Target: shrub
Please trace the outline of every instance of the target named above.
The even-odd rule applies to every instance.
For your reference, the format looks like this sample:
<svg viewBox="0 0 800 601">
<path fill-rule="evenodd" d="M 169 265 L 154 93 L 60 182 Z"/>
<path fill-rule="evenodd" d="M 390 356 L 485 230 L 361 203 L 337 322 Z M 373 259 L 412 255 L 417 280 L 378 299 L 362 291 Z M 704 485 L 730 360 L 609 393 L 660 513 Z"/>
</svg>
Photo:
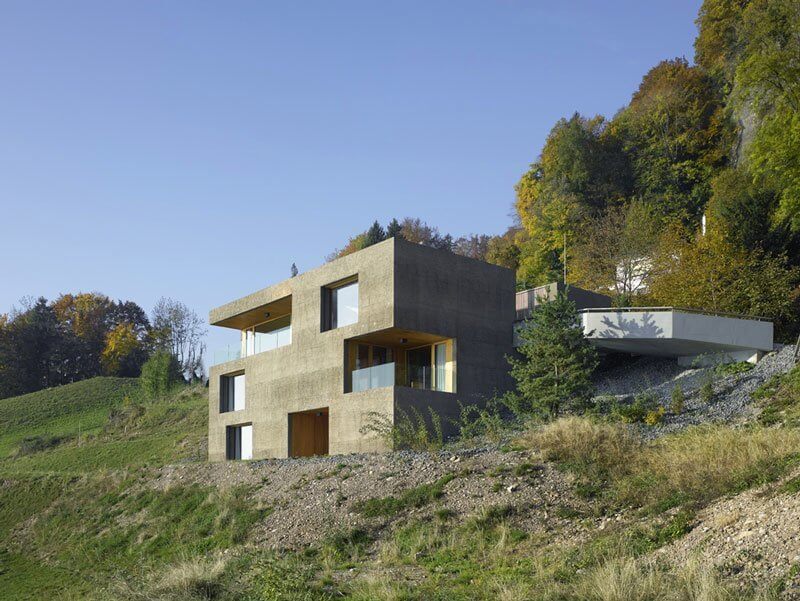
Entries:
<svg viewBox="0 0 800 601">
<path fill-rule="evenodd" d="M 333 595 L 321 591 L 314 582 L 317 566 L 300 555 L 279 555 L 275 554 L 259 560 L 255 563 L 254 568 L 256 575 L 253 580 L 253 588 L 257 593 L 256 599 L 274 601 L 330 601 L 334 599 Z"/>
<path fill-rule="evenodd" d="M 19 445 L 17 453 L 18 456 L 22 456 L 29 455 L 47 450 L 55 447 L 65 441 L 65 437 L 49 436 L 33 436 L 23 438 Z"/>
<path fill-rule="evenodd" d="M 652 393 L 646 392 L 641 392 L 635 396 L 633 403 L 627 405 L 618 403 L 613 409 L 613 413 L 621 419 L 625 423 L 644 423 L 650 413 L 658 412 L 661 408 L 656 397 Z"/>
<path fill-rule="evenodd" d="M 685 406 L 685 396 L 682 388 L 680 384 L 676 384 L 673 388 L 671 394 L 670 411 L 676 415 L 683 413 Z"/>
<path fill-rule="evenodd" d="M 714 394 L 713 379 L 709 376 L 704 381 L 699 391 L 700 401 L 706 404 L 710 404 L 714 399 Z"/>
<path fill-rule="evenodd" d="M 442 448 L 444 444 L 444 440 L 440 416 L 430 407 L 427 408 L 431 420 L 427 421 L 420 411 L 413 406 L 410 413 L 401 409 L 397 411 L 394 421 L 381 412 L 367 412 L 365 423 L 360 429 L 361 434 L 372 434 L 384 440 L 388 446 L 394 449 L 407 449 L 430 452 L 436 451 Z"/>
<path fill-rule="evenodd" d="M 219 598 L 223 590 L 222 578 L 226 567 L 226 562 L 223 558 L 215 559 L 208 559 L 197 558 L 183 561 L 168 568 L 165 574 L 154 589 L 159 593 L 184 599 L 194 599 L 209 600 Z"/>
<path fill-rule="evenodd" d="M 321 546 L 322 555 L 329 560 L 341 562 L 351 562 L 358 561 L 364 554 L 367 547 L 373 540 L 371 536 L 366 530 L 359 528 L 348 530 L 343 530 L 337 531 L 327 537 L 323 542 Z"/>
<path fill-rule="evenodd" d="M 448 474 L 431 483 L 425 484 L 406 490 L 398 496 L 390 496 L 382 498 L 372 498 L 355 504 L 354 509 L 366 517 L 390 517 L 405 509 L 422 507 L 442 497 L 444 493 L 444 487 L 455 478 L 456 474 Z"/>
<path fill-rule="evenodd" d="M 182 379 L 180 367 L 176 358 L 171 354 L 163 350 L 157 351 L 147 360 L 143 366 L 140 381 L 143 392 L 150 398 L 160 397 L 168 393 L 172 388 L 176 384 Z"/>
<path fill-rule="evenodd" d="M 753 393 L 753 397 L 757 399 L 762 410 L 759 416 L 759 422 L 765 425 L 783 424 L 792 427 L 800 427 L 800 366 L 796 366 L 791 371 L 772 378 Z"/>
<path fill-rule="evenodd" d="M 661 405 L 657 409 L 648 411 L 644 419 L 644 423 L 650 426 L 654 426 L 662 422 L 665 414 L 665 410 Z"/>
<path fill-rule="evenodd" d="M 465 405 L 458 400 L 460 410 L 458 419 L 450 421 L 458 430 L 460 439 L 465 440 L 481 436 L 485 436 L 498 443 L 508 426 L 497 408 L 498 401 L 492 399 L 485 408 L 473 404 Z"/>
<path fill-rule="evenodd" d="M 591 570 L 574 585 L 574 598 L 584 601 L 683 601 L 689 599 L 709 601 L 728 601 L 757 598 L 727 586 L 720 580 L 713 568 L 695 563 L 689 563 L 673 571 L 669 571 L 650 560 L 637 560 L 629 558 L 614 558 L 603 563 Z"/>
<path fill-rule="evenodd" d="M 741 374 L 752 370 L 755 366 L 755 364 L 744 361 L 739 362 L 729 363 L 721 363 L 715 367 L 715 372 L 721 376 Z"/>
</svg>

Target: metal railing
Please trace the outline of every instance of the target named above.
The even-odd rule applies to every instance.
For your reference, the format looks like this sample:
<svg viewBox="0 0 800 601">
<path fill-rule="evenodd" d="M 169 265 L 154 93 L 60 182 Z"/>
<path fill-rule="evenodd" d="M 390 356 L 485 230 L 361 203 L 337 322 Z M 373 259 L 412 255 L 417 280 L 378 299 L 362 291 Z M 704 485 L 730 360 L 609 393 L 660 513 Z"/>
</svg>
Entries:
<svg viewBox="0 0 800 601">
<path fill-rule="evenodd" d="M 582 309 L 577 312 L 582 313 L 595 313 L 618 312 L 656 312 L 677 311 L 696 314 L 754 320 L 761 321 L 771 321 L 771 319 L 761 316 L 757 316 L 718 311 L 706 310 L 692 308 L 672 306 L 661 306 L 659 307 L 622 307 L 592 308 Z"/>
</svg>

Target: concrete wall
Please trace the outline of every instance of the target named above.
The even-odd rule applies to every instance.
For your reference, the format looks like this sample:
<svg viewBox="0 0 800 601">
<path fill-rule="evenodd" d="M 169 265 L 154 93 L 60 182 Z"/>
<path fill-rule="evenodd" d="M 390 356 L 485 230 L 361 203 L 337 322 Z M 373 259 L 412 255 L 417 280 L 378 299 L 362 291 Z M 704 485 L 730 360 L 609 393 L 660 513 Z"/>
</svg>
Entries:
<svg viewBox="0 0 800 601">
<path fill-rule="evenodd" d="M 492 395 L 494 391 L 506 391 L 511 384 L 505 357 L 513 352 L 513 334 L 515 275 L 512 270 L 442 251 L 404 242 L 396 246 L 395 261 L 395 323 L 397 327 L 436 334 L 456 340 L 456 396 L 464 402 L 477 402 Z"/>
<path fill-rule="evenodd" d="M 225 426 L 253 423 L 254 458 L 285 457 L 288 453 L 288 413 L 329 407 L 329 453 L 385 451 L 385 441 L 359 432 L 373 411 L 394 419 L 396 410 L 408 411 L 413 405 L 425 414 L 429 405 L 446 418 L 458 415 L 457 398 L 467 402 L 479 401 L 510 385 L 504 356 L 511 352 L 514 305 L 514 276 L 513 271 L 393 238 L 212 310 L 209 317 L 212 325 L 290 295 L 292 299 L 292 342 L 287 346 L 211 367 L 209 388 L 209 459 L 213 461 L 225 459 Z M 344 340 L 394 327 L 456 339 L 456 394 L 397 387 L 344 393 Z M 355 324 L 321 333 L 321 287 L 356 274 L 359 282 L 359 319 Z M 243 371 L 246 375 L 246 409 L 219 414 L 219 376 Z"/>
<path fill-rule="evenodd" d="M 344 394 L 343 351 L 344 339 L 393 326 L 394 317 L 392 302 L 394 287 L 394 243 L 387 241 L 312 270 L 213 310 L 209 316 L 212 324 L 288 295 L 292 295 L 292 343 L 286 346 L 212 367 L 210 371 L 209 394 L 209 461 L 223 460 L 225 453 L 225 426 L 253 422 L 254 458 L 285 457 L 288 453 L 288 413 L 329 407 L 330 452 L 382 450 L 381 441 L 365 439 L 358 432 L 363 414 L 370 411 L 379 411 L 391 416 L 393 404 L 391 389 L 368 391 L 362 395 Z M 321 305 L 321 287 L 357 274 L 359 279 L 359 318 L 357 323 L 325 332 L 320 331 Z M 242 370 L 246 373 L 246 410 L 219 414 L 219 376 Z"/>
</svg>

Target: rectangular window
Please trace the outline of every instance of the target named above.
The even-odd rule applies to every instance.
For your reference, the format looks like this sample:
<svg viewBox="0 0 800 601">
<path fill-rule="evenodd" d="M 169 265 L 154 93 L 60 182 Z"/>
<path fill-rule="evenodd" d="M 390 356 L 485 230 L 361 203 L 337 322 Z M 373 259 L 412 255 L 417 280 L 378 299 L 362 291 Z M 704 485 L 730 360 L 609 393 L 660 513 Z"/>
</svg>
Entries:
<svg viewBox="0 0 800 601">
<path fill-rule="evenodd" d="M 359 291 L 358 281 L 354 280 L 337 286 L 324 287 L 322 291 L 322 331 L 334 329 L 353 324 L 358 321 L 359 305 L 358 295 Z"/>
<path fill-rule="evenodd" d="M 238 375 L 221 376 L 220 381 L 220 413 L 243 410 L 245 407 L 245 374 L 236 374 Z"/>
<path fill-rule="evenodd" d="M 226 427 L 226 458 L 230 460 L 247 460 L 252 459 L 253 451 L 253 445 L 252 424 L 248 424 L 237 426 L 230 426 Z"/>
</svg>

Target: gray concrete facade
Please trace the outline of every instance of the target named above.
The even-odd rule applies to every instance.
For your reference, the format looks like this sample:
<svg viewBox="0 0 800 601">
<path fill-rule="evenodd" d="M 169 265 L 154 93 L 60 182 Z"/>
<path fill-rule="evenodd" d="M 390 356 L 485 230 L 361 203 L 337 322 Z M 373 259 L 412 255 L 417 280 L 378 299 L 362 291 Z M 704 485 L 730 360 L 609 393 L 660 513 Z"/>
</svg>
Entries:
<svg viewBox="0 0 800 601">
<path fill-rule="evenodd" d="M 426 413 L 429 406 L 441 416 L 444 424 L 459 411 L 458 403 L 479 403 L 510 386 L 506 356 L 512 352 L 515 278 L 512 270 L 392 238 L 211 310 L 210 324 L 242 331 L 267 317 L 291 315 L 291 343 L 212 366 L 209 379 L 209 461 L 226 459 L 226 427 L 252 424 L 252 458 L 288 457 L 292 452 L 290 441 L 290 414 L 318 410 L 327 414 L 328 453 L 333 454 L 387 450 L 385 441 L 361 430 L 373 415 L 381 415 L 390 422 L 414 408 Z M 393 347 L 397 363 L 396 384 L 353 391 L 353 358 L 357 344 Z M 447 351 L 445 391 L 406 386 L 401 361 L 408 361 L 410 350 L 436 344 Z M 326 288 L 354 277 L 358 282 L 358 318 L 355 323 L 323 332 Z M 243 410 L 221 412 L 222 377 L 245 374 L 246 390 Z"/>
</svg>

